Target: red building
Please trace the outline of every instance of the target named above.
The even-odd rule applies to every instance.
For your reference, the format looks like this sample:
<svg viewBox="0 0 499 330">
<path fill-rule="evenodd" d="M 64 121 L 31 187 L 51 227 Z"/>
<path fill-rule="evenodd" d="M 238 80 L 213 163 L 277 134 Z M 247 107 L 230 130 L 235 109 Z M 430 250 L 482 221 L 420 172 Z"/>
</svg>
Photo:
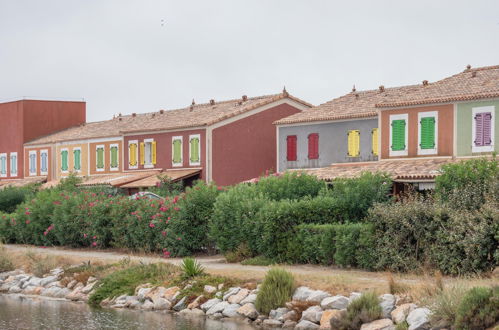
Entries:
<svg viewBox="0 0 499 330">
<path fill-rule="evenodd" d="M 64 129 L 73 126 L 86 122 L 86 102 L 66 101 L 19 100 L 8 102 L 0 103 L 0 181 L 24 179 L 24 163 L 23 144 L 29 141 Z M 42 155 L 32 155 L 36 158 L 34 162 L 41 162 L 37 158 Z"/>
</svg>

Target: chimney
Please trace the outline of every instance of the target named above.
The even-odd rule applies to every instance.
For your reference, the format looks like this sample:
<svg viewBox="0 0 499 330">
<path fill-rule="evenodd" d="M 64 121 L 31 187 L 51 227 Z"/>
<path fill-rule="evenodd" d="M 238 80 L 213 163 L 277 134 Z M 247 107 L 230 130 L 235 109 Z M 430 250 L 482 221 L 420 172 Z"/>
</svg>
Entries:
<svg viewBox="0 0 499 330">
<path fill-rule="evenodd" d="M 248 98 L 247 95 L 243 95 L 242 97 L 242 101 L 244 102 L 247 101 Z"/>
<path fill-rule="evenodd" d="M 472 76 L 471 74 L 472 78 L 476 77 L 477 73 L 476 70 L 474 71 L 472 71 Z"/>
<path fill-rule="evenodd" d="M 286 97 L 290 95 L 289 94 L 286 89 L 284 85 L 283 91 L 283 95 Z"/>
<path fill-rule="evenodd" d="M 422 82 L 423 86 L 428 86 L 429 83 L 428 80 L 423 80 Z"/>
<path fill-rule="evenodd" d="M 466 67 L 466 70 L 470 70 L 471 69 L 471 65 L 469 63 Z"/>
<path fill-rule="evenodd" d="M 136 113 L 132 113 L 132 117 L 136 117 Z"/>
<path fill-rule="evenodd" d="M 352 90 L 352 92 L 356 92 L 356 88 L 354 83 Z"/>
<path fill-rule="evenodd" d="M 385 89 L 384 85 L 380 85 L 379 88 L 379 90 L 381 93 L 385 91 Z"/>
<path fill-rule="evenodd" d="M 211 106 L 215 105 L 215 100 L 214 99 L 210 99 L 210 105 L 213 105 Z"/>
<path fill-rule="evenodd" d="M 160 114 L 164 114 L 164 110 L 162 108 L 159 112 Z"/>
</svg>

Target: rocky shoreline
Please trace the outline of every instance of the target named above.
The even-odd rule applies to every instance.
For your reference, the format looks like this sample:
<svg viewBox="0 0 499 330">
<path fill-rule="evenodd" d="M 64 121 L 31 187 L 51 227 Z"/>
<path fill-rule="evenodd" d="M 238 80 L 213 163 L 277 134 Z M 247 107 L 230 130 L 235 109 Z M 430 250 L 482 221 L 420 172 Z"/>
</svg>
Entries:
<svg viewBox="0 0 499 330">
<path fill-rule="evenodd" d="M 348 296 L 334 295 L 324 291 L 311 289 L 307 287 L 299 287 L 295 290 L 291 301 L 265 315 L 258 312 L 255 305 L 259 288 L 255 283 L 248 283 L 240 287 L 225 288 L 223 284 L 216 286 L 205 285 L 204 294 L 197 296 L 181 296 L 181 291 L 190 287 L 182 288 L 175 286 L 166 288 L 149 284 L 142 284 L 135 289 L 134 296 L 124 295 L 103 300 L 101 306 L 109 308 L 130 309 L 149 311 L 171 311 L 183 316 L 205 317 L 221 320 L 241 321 L 259 328 L 314 329 L 333 329 L 334 320 L 345 316 L 347 306 L 362 294 L 354 292 Z M 45 297 L 87 303 L 90 296 L 97 287 L 98 281 L 95 277 L 82 277 L 75 274 L 66 277 L 62 268 L 55 268 L 41 278 L 18 270 L 0 274 L 0 293 Z M 405 323 L 405 328 L 412 330 L 430 329 L 429 319 L 430 311 L 426 308 L 421 308 L 409 301 L 407 297 L 388 294 L 384 294 L 378 297 L 384 318 L 362 325 L 361 330 L 381 330 L 396 329 L 397 325 Z"/>
</svg>

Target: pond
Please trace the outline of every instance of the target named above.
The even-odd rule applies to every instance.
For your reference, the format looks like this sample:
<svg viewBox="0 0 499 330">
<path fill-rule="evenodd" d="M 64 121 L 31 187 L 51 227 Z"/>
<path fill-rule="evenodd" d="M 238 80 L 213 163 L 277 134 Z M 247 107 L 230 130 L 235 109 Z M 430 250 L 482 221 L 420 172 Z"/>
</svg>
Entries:
<svg viewBox="0 0 499 330">
<path fill-rule="evenodd" d="M 51 300 L 35 297 L 27 297 L 15 295 L 0 295 L 0 330 L 23 329 L 51 330 L 60 329 L 83 329 L 88 330 L 99 329 L 118 329 L 122 330 L 141 329 L 177 329 L 186 330 L 197 329 L 214 330 L 225 329 L 229 330 L 236 329 L 250 330 L 255 328 L 249 325 L 237 322 L 212 320 L 201 317 L 185 317 L 166 312 L 150 312 L 130 310 L 121 310 L 93 308 L 85 304 L 58 300 Z"/>
</svg>

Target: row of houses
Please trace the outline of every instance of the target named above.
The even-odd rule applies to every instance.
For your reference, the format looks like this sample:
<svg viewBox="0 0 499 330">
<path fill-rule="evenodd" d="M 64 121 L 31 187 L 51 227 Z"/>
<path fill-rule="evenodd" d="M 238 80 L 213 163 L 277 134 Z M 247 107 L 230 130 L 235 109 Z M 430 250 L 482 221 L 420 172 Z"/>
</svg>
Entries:
<svg viewBox="0 0 499 330">
<path fill-rule="evenodd" d="M 492 154 L 499 149 L 496 143 L 499 133 L 496 109 L 499 105 L 499 66 L 472 68 L 468 66 L 464 71 L 435 82 L 424 81 L 415 85 L 359 91 L 354 88 L 347 94 L 315 107 L 286 92 L 265 96 L 240 98 L 221 102 L 213 100 L 199 105 L 194 102 L 185 108 L 116 116 L 106 121 L 86 123 L 85 102 L 22 100 L 0 103 L 0 184 L 21 184 L 34 181 L 54 183 L 73 172 L 86 178 L 85 184 L 106 184 L 135 190 L 156 184 L 159 172 L 175 180 L 189 180 L 201 179 L 221 185 L 229 185 L 252 179 L 268 171 L 304 170 L 327 180 L 358 175 L 364 171 L 387 171 L 400 184 L 412 183 L 420 189 L 431 188 L 440 165 L 466 158 Z"/>
</svg>

